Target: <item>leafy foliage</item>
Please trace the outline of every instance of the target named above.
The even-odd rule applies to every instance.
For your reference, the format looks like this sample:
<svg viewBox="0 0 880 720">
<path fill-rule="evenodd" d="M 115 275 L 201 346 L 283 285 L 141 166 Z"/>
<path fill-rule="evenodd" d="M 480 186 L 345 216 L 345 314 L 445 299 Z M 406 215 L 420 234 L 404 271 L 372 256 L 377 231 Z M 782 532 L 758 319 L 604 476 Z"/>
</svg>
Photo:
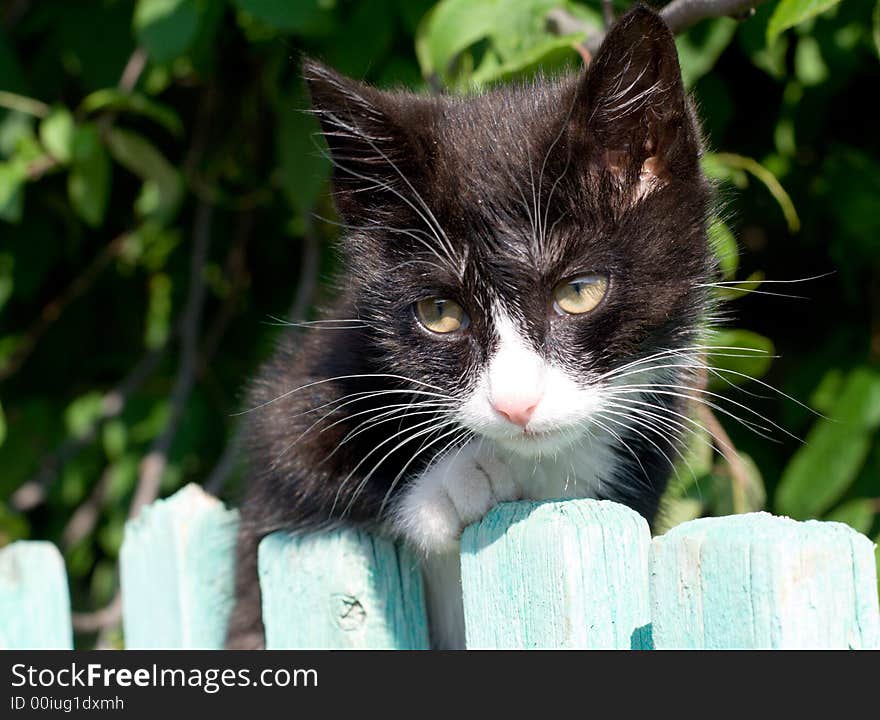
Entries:
<svg viewBox="0 0 880 720">
<path fill-rule="evenodd" d="M 464 91 L 581 66 L 604 32 L 599 0 L 116 0 L 9 2 L 0 36 L 0 545 L 25 537 L 53 538 L 65 552 L 76 609 L 88 611 L 109 603 L 116 589 L 115 563 L 129 506 L 146 469 L 142 461 L 170 433 L 160 491 L 169 493 L 187 481 L 204 482 L 234 502 L 240 472 L 225 450 L 235 433 L 242 386 L 273 345 L 276 317 L 301 316 L 324 298 L 336 264 L 328 243 L 338 232 L 326 190 L 329 171 L 299 76 L 301 53 L 319 56 L 342 71 L 384 86 L 408 86 L 423 92 Z M 706 171 L 718 183 L 721 202 L 710 231 L 724 277 L 714 291 L 724 303 L 725 325 L 707 334 L 707 396 L 718 409 L 681 419 L 693 440 L 676 461 L 677 475 L 664 502 L 664 526 L 702 515 L 768 509 L 777 513 L 840 520 L 877 537 L 880 502 L 880 145 L 872 97 L 880 79 L 880 3 L 831 0 L 772 0 L 742 23 L 729 18 L 703 19 L 677 39 L 684 79 L 696 99 L 707 133 Z M 632 3 L 614 0 L 618 14 Z"/>
</svg>

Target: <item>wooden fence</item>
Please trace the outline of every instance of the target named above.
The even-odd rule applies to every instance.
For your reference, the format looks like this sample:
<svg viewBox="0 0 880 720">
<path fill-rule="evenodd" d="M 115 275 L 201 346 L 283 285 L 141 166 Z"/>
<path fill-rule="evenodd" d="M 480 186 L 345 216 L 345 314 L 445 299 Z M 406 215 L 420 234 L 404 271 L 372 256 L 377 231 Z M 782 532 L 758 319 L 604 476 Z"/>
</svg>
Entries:
<svg viewBox="0 0 880 720">
<path fill-rule="evenodd" d="M 605 500 L 504 503 L 466 531 L 462 540 L 462 580 L 468 648 L 608 648 L 612 649 L 729 648 L 880 648 L 880 618 L 873 542 L 845 525 L 831 522 L 799 522 L 763 513 L 690 521 L 653 540 L 643 519 L 628 508 Z M 386 540 L 352 530 L 294 537 L 276 533 L 261 543 L 259 565 L 268 648 L 428 648 L 428 636 L 421 577 L 414 555 Z M 127 526 L 120 559 L 125 641 L 128 648 L 221 648 L 231 605 L 236 514 L 193 485 L 167 499 L 154 504 Z M 0 551 L 0 648 L 71 648 L 72 636 L 66 576 L 60 554 L 50 542 L 18 542 Z"/>
</svg>

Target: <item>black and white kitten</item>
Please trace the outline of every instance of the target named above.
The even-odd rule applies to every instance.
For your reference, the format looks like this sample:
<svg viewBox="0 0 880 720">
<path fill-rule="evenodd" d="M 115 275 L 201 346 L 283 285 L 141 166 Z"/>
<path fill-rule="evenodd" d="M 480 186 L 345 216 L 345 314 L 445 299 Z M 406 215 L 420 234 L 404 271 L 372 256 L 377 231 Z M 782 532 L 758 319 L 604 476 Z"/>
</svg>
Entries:
<svg viewBox="0 0 880 720">
<path fill-rule="evenodd" d="M 308 61 L 303 71 L 335 164 L 334 193 L 348 230 L 342 244 L 346 266 L 332 310 L 305 335 L 292 331 L 252 385 L 247 433 L 250 473 L 238 546 L 237 601 L 228 637 L 229 647 L 259 647 L 264 643 L 256 560 L 258 541 L 268 533 L 354 524 L 403 539 L 423 553 L 433 643 L 439 647 L 462 647 L 463 635 L 457 544 L 462 529 L 502 501 L 582 497 L 616 499 L 653 520 L 685 422 L 685 406 L 692 387 L 714 264 L 706 235 L 711 189 L 700 170 L 700 131 L 684 91 L 673 37 L 657 14 L 638 7 L 615 24 L 588 69 L 576 76 L 502 88 L 474 97 L 427 96 L 378 91 Z"/>
</svg>

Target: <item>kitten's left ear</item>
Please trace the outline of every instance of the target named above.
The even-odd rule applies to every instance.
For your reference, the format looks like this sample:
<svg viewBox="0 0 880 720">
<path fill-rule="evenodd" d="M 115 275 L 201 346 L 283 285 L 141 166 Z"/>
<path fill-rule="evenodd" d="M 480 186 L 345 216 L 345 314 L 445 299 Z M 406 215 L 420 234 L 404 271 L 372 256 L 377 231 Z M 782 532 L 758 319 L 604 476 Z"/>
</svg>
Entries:
<svg viewBox="0 0 880 720">
<path fill-rule="evenodd" d="M 581 82 L 574 121 L 584 132 L 583 138 L 593 166 L 609 172 L 620 184 L 634 188 L 637 197 L 665 182 L 672 176 L 693 171 L 699 152 L 697 132 L 689 116 L 673 35 L 658 14 L 644 7 L 637 7 L 620 19 L 609 32 Z"/>
<path fill-rule="evenodd" d="M 313 110 L 319 121 L 334 163 L 333 184 L 336 199 L 343 216 L 350 220 L 371 216 L 377 208 L 393 203 L 397 186 L 416 182 L 419 171 L 426 163 L 416 161 L 425 154 L 426 140 L 431 122 L 431 106 L 427 100 L 409 94 L 384 92 L 346 77 L 313 60 L 306 59 L 303 64 L 303 75 L 311 95 Z"/>
</svg>

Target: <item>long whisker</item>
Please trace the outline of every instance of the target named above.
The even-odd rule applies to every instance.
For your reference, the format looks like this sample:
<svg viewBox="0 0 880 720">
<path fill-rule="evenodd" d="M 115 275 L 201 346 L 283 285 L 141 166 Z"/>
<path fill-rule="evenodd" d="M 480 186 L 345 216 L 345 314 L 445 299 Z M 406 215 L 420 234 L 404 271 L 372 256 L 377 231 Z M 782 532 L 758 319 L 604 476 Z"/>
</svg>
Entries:
<svg viewBox="0 0 880 720">
<path fill-rule="evenodd" d="M 435 418 L 431 418 L 405 430 L 395 434 L 378 445 L 365 456 L 346 477 L 341 484 L 334 501 L 334 507 L 341 491 L 357 470 L 374 452 L 407 431 L 412 433 L 384 455 L 364 477 L 356 488 L 349 503 L 343 512 L 343 517 L 350 511 L 352 503 L 371 477 L 386 460 L 404 445 L 424 435 L 433 433 L 455 424 L 455 420 L 448 420 L 438 424 Z M 422 427 L 418 431 L 413 433 L 412 430 Z M 457 431 L 457 426 L 452 432 Z"/>
<path fill-rule="evenodd" d="M 377 393 L 372 393 L 365 397 L 360 397 L 349 400 L 333 408 L 303 431 L 279 453 L 273 462 L 273 467 L 296 445 L 308 434 L 323 422 L 328 417 L 345 406 L 370 399 L 380 394 L 384 394 L 392 391 L 381 391 Z M 369 408 L 360 412 L 344 416 L 330 425 L 323 428 L 319 434 L 337 425 L 350 419 L 364 414 L 381 412 L 390 407 L 398 407 L 403 408 L 420 407 L 445 406 L 450 403 L 434 400 L 426 400 L 416 403 L 415 401 L 391 406 L 386 405 L 375 408 Z M 337 446 L 331 454 L 331 457 L 348 437 L 347 435 Z M 299 414 L 302 415 L 312 411 L 307 411 Z"/>
<path fill-rule="evenodd" d="M 314 381 L 285 392 L 271 400 L 262 403 L 249 409 L 233 414 L 235 416 L 243 415 L 266 407 L 297 392 L 316 386 L 339 380 L 350 379 L 376 378 L 393 379 L 409 382 L 438 391 L 448 398 L 450 397 L 444 393 L 442 388 L 417 380 L 400 375 L 393 374 L 373 373 L 367 373 L 363 374 L 354 374 L 337 376 Z"/>
<path fill-rule="evenodd" d="M 610 414 L 625 418 L 631 422 L 635 421 L 639 425 L 653 431 L 664 440 L 670 440 L 669 437 L 652 426 L 646 423 L 637 421 L 627 414 L 604 408 L 599 414 L 603 416 L 606 420 L 637 434 L 648 442 L 657 449 L 669 464 L 671 469 L 675 471 L 675 464 L 666 452 L 655 442 L 636 427 L 607 416 Z M 695 480 L 696 477 L 688 462 L 673 442 L 671 445 L 675 451 L 690 470 Z"/>
<path fill-rule="evenodd" d="M 451 433 L 445 433 L 440 435 L 429 443 L 423 444 L 403 467 L 391 483 L 380 505 L 379 514 L 383 515 L 387 503 L 393 491 L 407 470 L 420 454 L 449 435 Z M 461 443 L 460 451 L 475 434 L 471 431 L 461 428 L 456 428 L 455 433 L 465 433 L 461 435 L 456 434 L 451 441 L 444 446 L 441 450 L 434 455 L 431 462 L 437 462 L 438 458 L 442 458 L 448 449 L 457 443 Z"/>
<path fill-rule="evenodd" d="M 655 386 L 644 385 L 646 386 L 629 386 L 623 389 L 615 389 L 612 394 L 641 394 L 647 391 L 656 395 L 666 395 L 702 403 L 716 411 L 729 417 L 758 435 L 772 442 L 779 442 L 768 433 L 772 433 L 771 429 L 740 417 L 701 396 L 663 389 L 659 389 Z M 801 440 L 780 426 L 765 418 L 759 413 L 741 404 L 730 401 L 746 411 L 754 414 L 786 434 L 800 441 Z M 685 386 L 679 386 L 690 391 L 694 390 Z"/>
</svg>

